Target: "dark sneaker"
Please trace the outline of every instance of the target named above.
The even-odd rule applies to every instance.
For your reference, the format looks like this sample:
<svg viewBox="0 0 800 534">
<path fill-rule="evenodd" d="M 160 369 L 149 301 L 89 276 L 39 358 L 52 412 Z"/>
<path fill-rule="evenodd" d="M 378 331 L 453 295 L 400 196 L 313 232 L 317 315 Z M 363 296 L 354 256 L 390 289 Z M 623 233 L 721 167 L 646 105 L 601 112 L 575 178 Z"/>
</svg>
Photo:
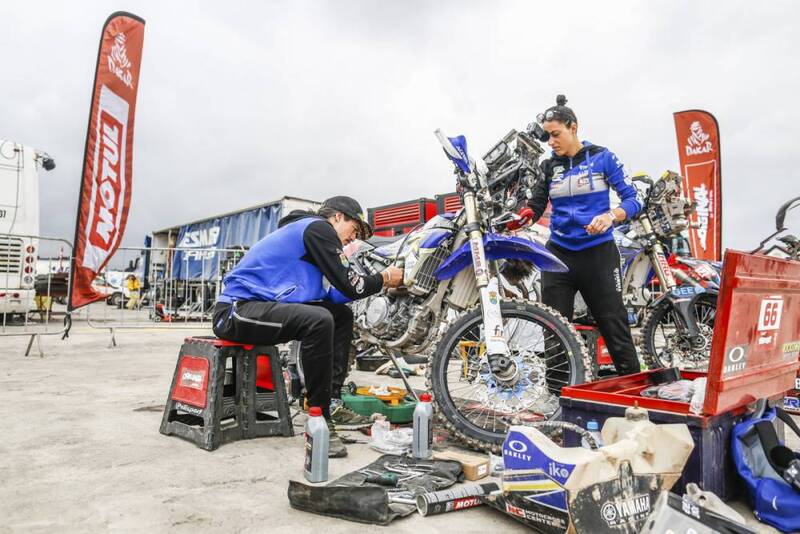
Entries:
<svg viewBox="0 0 800 534">
<path fill-rule="evenodd" d="M 347 449 L 341 438 L 338 434 L 332 421 L 328 420 L 327 424 L 329 431 L 329 449 L 328 458 L 338 458 L 347 456 Z"/>
<path fill-rule="evenodd" d="M 342 405 L 332 408 L 331 415 L 331 419 L 337 428 L 343 430 L 356 430 L 362 428 L 371 426 L 372 422 L 370 418 L 359 414 Z"/>
</svg>

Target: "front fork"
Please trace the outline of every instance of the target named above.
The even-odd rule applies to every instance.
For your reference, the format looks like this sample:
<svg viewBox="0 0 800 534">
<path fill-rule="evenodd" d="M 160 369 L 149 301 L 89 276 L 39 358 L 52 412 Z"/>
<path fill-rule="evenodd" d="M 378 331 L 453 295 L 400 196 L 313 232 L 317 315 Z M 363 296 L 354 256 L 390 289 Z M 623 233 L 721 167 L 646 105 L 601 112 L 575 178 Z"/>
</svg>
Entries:
<svg viewBox="0 0 800 534">
<path fill-rule="evenodd" d="M 463 199 L 467 222 L 464 228 L 469 238 L 473 267 L 477 285 L 480 295 L 486 350 L 491 370 L 499 379 L 510 378 L 515 372 L 510 357 L 510 353 L 504 333 L 500 303 L 499 282 L 497 276 L 490 274 L 483 244 L 483 232 L 481 228 L 476 198 L 474 192 L 465 192 Z"/>
<path fill-rule="evenodd" d="M 688 337 L 693 347 L 700 347 L 706 342 L 700 332 L 694 312 L 694 292 L 691 297 L 678 294 L 674 291 L 679 286 L 667 261 L 663 246 L 655 236 L 648 217 L 642 217 L 640 220 L 646 235 L 651 236 L 649 255 L 652 264 L 666 299 L 670 301 L 680 319 L 676 325 L 679 329 L 685 326 Z"/>
</svg>

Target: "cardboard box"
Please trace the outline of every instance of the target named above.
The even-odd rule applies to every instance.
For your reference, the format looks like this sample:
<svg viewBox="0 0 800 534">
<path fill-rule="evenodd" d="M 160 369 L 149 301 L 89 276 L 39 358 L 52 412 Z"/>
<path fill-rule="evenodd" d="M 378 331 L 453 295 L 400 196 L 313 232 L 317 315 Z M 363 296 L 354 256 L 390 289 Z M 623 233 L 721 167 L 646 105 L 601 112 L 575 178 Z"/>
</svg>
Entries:
<svg viewBox="0 0 800 534">
<path fill-rule="evenodd" d="M 488 476 L 490 469 L 489 460 L 488 456 L 480 455 L 454 450 L 447 450 L 443 451 L 435 451 L 432 457 L 437 460 L 451 460 L 458 461 L 462 466 L 464 474 L 466 480 L 475 481 Z"/>
</svg>

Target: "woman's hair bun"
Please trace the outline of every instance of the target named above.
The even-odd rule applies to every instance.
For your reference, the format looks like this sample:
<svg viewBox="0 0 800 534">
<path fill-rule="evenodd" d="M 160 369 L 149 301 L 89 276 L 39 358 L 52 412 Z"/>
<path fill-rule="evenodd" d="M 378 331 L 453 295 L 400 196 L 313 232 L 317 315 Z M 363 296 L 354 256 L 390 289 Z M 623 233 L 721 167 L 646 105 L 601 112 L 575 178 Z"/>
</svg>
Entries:
<svg viewBox="0 0 800 534">
<path fill-rule="evenodd" d="M 567 102 L 567 98 L 562 94 L 556 96 L 556 102 L 557 106 L 565 106 Z"/>
</svg>

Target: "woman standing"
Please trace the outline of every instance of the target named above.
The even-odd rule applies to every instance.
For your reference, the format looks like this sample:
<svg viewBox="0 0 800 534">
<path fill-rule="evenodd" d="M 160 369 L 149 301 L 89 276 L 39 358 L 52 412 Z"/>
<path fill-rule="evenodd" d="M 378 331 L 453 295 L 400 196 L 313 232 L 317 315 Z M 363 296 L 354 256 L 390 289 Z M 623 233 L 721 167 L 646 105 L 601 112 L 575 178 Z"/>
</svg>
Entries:
<svg viewBox="0 0 800 534">
<path fill-rule="evenodd" d="M 636 215 L 641 209 L 635 190 L 617 157 L 606 148 L 579 139 L 577 118 L 573 110 L 566 106 L 566 97 L 558 95 L 557 104 L 539 116 L 539 122 L 549 135 L 548 144 L 552 150 L 552 156 L 541 164 L 545 178 L 535 186 L 529 205 L 535 222 L 543 214 L 549 200 L 552 206 L 551 236 L 546 246 L 570 268 L 566 273 L 542 272 L 542 298 L 544 303 L 553 307 L 571 322 L 573 316 L 575 293 L 579 291 L 593 316 L 604 339 L 617 371 L 620 375 L 638 372 L 640 367 L 623 304 L 619 252 L 612 236 L 613 223 Z M 622 201 L 620 206 L 610 209 L 609 189 L 614 189 Z"/>
</svg>

